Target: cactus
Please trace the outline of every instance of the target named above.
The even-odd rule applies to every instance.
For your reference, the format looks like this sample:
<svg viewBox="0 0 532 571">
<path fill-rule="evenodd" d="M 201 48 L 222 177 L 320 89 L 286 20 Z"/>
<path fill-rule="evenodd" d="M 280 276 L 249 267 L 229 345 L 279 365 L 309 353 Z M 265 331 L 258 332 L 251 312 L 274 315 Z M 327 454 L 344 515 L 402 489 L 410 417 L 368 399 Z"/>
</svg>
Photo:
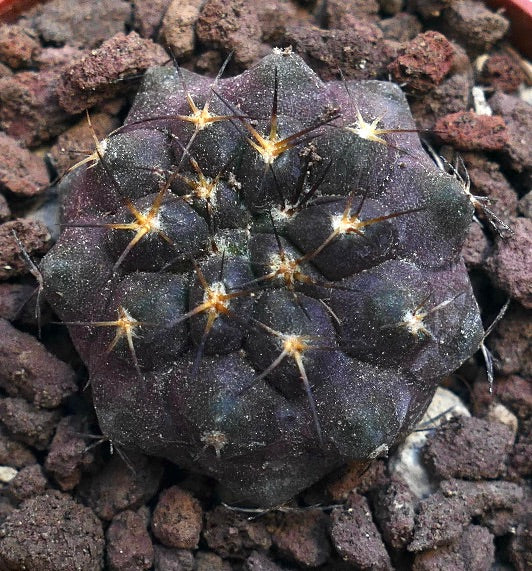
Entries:
<svg viewBox="0 0 532 571">
<path fill-rule="evenodd" d="M 124 126 L 98 144 L 95 152 L 61 181 L 65 230 L 41 264 L 47 298 L 66 325 L 89 371 L 95 407 L 103 433 L 117 445 L 164 458 L 217 479 L 223 501 L 243 506 L 269 507 L 283 502 L 346 461 L 370 461 L 406 436 L 427 406 L 438 383 L 478 348 L 483 332 L 476 303 L 460 255 L 474 209 L 460 182 L 436 167 L 421 147 L 404 95 L 396 84 L 378 81 L 321 81 L 299 57 L 285 50 L 276 50 L 253 68 L 234 78 L 211 80 L 183 70 L 156 68 L 148 70 Z"/>
</svg>

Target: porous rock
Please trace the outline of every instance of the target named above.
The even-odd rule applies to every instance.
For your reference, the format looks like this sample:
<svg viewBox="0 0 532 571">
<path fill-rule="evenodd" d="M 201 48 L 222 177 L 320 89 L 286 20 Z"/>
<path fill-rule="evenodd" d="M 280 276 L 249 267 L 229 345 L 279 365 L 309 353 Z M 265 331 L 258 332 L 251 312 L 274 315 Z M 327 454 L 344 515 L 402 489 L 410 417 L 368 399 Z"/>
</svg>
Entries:
<svg viewBox="0 0 532 571">
<path fill-rule="evenodd" d="M 413 540 L 409 545 L 408 550 L 416 552 L 435 548 L 457 540 L 474 517 L 495 509 L 513 509 L 520 504 L 524 497 L 524 489 L 515 484 L 501 481 L 491 482 L 487 481 L 473 482 L 455 479 L 442 482 L 440 490 L 421 501 L 416 518 Z"/>
<path fill-rule="evenodd" d="M 327 536 L 327 519 L 322 511 L 309 511 L 291 512 L 279 515 L 272 534 L 272 542 L 283 556 L 303 566 L 310 567 L 317 567 L 323 564 L 329 559 L 330 551 L 330 546 Z"/>
<path fill-rule="evenodd" d="M 161 39 L 170 49 L 172 54 L 177 58 L 183 59 L 188 57 L 193 53 L 195 45 L 195 25 L 200 13 L 201 8 L 204 3 L 203 0 L 188 0 L 184 2 L 181 0 L 173 0 L 170 4 L 163 18 L 161 32 Z"/>
<path fill-rule="evenodd" d="M 126 23 L 130 15 L 131 9 L 129 3 L 123 0 L 100 0 L 96 3 L 90 2 L 78 2 L 74 0 L 53 0 L 36 9 L 31 20 L 32 24 L 46 43 L 56 45 L 66 44 L 91 49 L 98 47 L 103 41 L 117 33 L 124 32 Z"/>
<path fill-rule="evenodd" d="M 210 548 L 223 557 L 234 557 L 244 559 L 253 549 L 268 550 L 271 545 L 271 537 L 264 522 L 260 519 L 254 520 L 249 520 L 246 515 L 229 509 L 223 506 L 219 506 L 206 514 L 203 536 Z"/>
<path fill-rule="evenodd" d="M 445 143 L 453 145 L 456 149 L 463 150 L 487 150 L 491 151 L 502 150 L 507 142 L 508 136 L 505 123 L 502 117 L 496 116 L 479 115 L 470 111 L 464 111 L 450 114 L 440 118 L 435 125 L 435 130 L 439 139 Z"/>
<path fill-rule="evenodd" d="M 164 491 L 159 498 L 153 514 L 151 525 L 152 531 L 156 538 L 165 546 L 186 549 L 193 549 L 197 547 L 202 526 L 202 510 L 198 501 L 189 493 L 176 486 L 172 486 Z"/>
<path fill-rule="evenodd" d="M 50 353 L 46 349 L 35 337 L 19 331 L 4 320 L 0 318 L 0 337 L 4 340 L 0 348 L 0 386 L 11 396 L 15 397 L 22 396 L 36 405 L 45 408 L 57 408 L 65 398 L 72 394 L 77 388 L 75 381 L 75 374 L 71 367 Z"/>
<path fill-rule="evenodd" d="M 16 24 L 0 24 L 0 62 L 7 64 L 12 70 L 30 66 L 33 59 L 40 52 L 41 48 L 39 43 L 30 29 L 24 27 Z"/>
<path fill-rule="evenodd" d="M 89 450 L 90 442 L 84 435 L 87 431 L 86 422 L 78 416 L 68 416 L 61 419 L 56 429 L 45 463 L 45 469 L 54 479 L 62 490 L 71 490 L 79 484 L 82 474 L 94 461 L 94 454 Z"/>
<path fill-rule="evenodd" d="M 513 234 L 507 238 L 497 240 L 494 250 L 487 262 L 487 267 L 496 285 L 505 291 L 527 309 L 532 309 L 532 220 L 527 218 L 514 218 L 509 221 Z"/>
<path fill-rule="evenodd" d="M 2 397 L 0 400 L 0 419 L 14 438 L 32 446 L 39 450 L 44 450 L 48 445 L 52 437 L 56 426 L 60 418 L 60 412 L 57 410 L 51 410 L 41 409 L 29 403 L 23 398 Z"/>
<path fill-rule="evenodd" d="M 441 33 L 430 31 L 420 34 L 408 43 L 401 53 L 388 67 L 397 82 L 406 84 L 410 89 L 420 92 L 425 92 L 440 84 L 452 68 L 455 51 L 452 45 Z"/>
<path fill-rule="evenodd" d="M 135 509 L 151 499 L 156 492 L 163 474 L 163 466 L 159 461 L 147 458 L 141 455 L 130 455 L 126 456 L 128 464 L 123 461 L 118 453 L 105 465 L 104 469 L 88 480 L 82 481 L 78 489 L 80 495 L 99 517 L 105 520 L 111 520 L 118 512 L 128 509 Z"/>
<path fill-rule="evenodd" d="M 424 460 L 434 474 L 442 479 L 457 478 L 474 479 L 497 478 L 505 473 L 508 456 L 513 444 L 513 434 L 511 429 L 503 424 L 473 417 L 456 417 L 442 424 L 429 438 L 423 454 Z"/>
<path fill-rule="evenodd" d="M 126 510 L 116 515 L 111 522 L 106 532 L 107 546 L 107 563 L 110 571 L 121 571 L 126 569 L 138 571 L 151 569 L 153 564 L 154 552 L 153 546 L 143 518 L 134 511 Z"/>
<path fill-rule="evenodd" d="M 476 525 L 470 525 L 464 531 L 460 538 L 448 545 L 416 555 L 412 567 L 413 571 L 438 571 L 444 569 L 448 571 L 460 571 L 464 570 L 479 571 L 490 569 L 495 559 L 495 547 L 492 534 L 484 527 Z"/>
<path fill-rule="evenodd" d="M 49 183 L 47 171 L 42 158 L 30 152 L 26 149 L 14 139 L 5 134 L 0 132 L 0 154 L 3 159 L 0 168 L 0 191 L 12 193 L 21 196 L 31 196 L 43 192 Z"/>
<path fill-rule="evenodd" d="M 367 501 L 363 496 L 354 493 L 349 496 L 347 508 L 335 508 L 331 514 L 331 538 L 334 546 L 342 558 L 362 571 L 367 570 L 392 570 L 390 559 L 378 530 L 372 519 L 370 510 Z"/>
<path fill-rule="evenodd" d="M 114 97 L 118 92 L 122 93 L 124 86 L 120 84 L 123 79 L 130 75 L 135 76 L 152 66 L 164 64 L 169 59 L 163 48 L 150 40 L 141 38 L 134 31 L 127 35 L 120 33 L 106 41 L 96 50 L 92 51 L 63 71 L 57 90 L 60 106 L 70 114 L 78 113 L 98 103 Z"/>
<path fill-rule="evenodd" d="M 6 492 L 9 497 L 16 502 L 20 502 L 26 499 L 43 494 L 48 484 L 47 480 L 40 465 L 38 464 L 32 464 L 21 469 L 17 474 L 10 482 Z"/>
<path fill-rule="evenodd" d="M 26 569 L 30 571 L 70 571 L 74 569 L 81 571 L 94 571 L 103 569 L 104 536 L 101 523 L 90 509 L 74 501 L 68 496 L 55 491 L 24 501 L 20 507 L 9 515 L 0 528 L 0 565 L 5 569 Z"/>
</svg>

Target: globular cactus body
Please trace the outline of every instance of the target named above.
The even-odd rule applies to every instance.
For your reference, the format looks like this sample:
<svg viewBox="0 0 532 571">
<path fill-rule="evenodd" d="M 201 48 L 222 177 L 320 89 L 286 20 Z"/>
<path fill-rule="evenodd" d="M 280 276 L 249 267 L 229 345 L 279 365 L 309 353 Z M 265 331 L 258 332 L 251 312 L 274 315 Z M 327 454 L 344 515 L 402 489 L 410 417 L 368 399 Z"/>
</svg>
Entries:
<svg viewBox="0 0 532 571">
<path fill-rule="evenodd" d="M 407 434 L 424 410 L 440 380 L 474 352 L 482 339 L 482 325 L 460 253 L 472 216 L 472 204 L 457 180 L 437 168 L 422 150 L 404 95 L 396 85 L 379 81 L 323 83 L 296 55 L 276 50 L 255 67 L 234 78 L 212 81 L 185 71 L 157 67 L 147 73 L 124 127 L 106 139 L 89 161 L 63 179 L 65 231 L 42 265 L 47 297 L 66 324 L 89 371 L 96 410 L 103 433 L 119 445 L 165 458 L 218 479 L 223 500 L 233 504 L 266 507 L 279 504 L 347 460 L 366 461 L 384 452 Z"/>
</svg>

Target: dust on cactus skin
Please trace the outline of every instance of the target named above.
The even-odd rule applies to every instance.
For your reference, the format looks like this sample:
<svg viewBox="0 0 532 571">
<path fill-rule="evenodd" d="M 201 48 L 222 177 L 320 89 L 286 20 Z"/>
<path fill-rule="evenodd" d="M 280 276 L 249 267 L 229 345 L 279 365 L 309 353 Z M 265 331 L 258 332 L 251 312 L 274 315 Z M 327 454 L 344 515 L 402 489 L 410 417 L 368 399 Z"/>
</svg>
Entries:
<svg viewBox="0 0 532 571">
<path fill-rule="evenodd" d="M 459 181 L 439 169 L 423 151 L 404 96 L 396 84 L 378 81 L 323 83 L 297 55 L 277 50 L 240 76 L 216 81 L 172 68 L 149 69 L 124 126 L 98 145 L 98 151 L 61 181 L 66 229 L 41 265 L 47 298 L 63 319 L 89 371 L 95 406 L 103 433 L 118 445 L 167 459 L 217 479 L 222 500 L 240 506 L 268 507 L 280 504 L 348 460 L 369 461 L 406 436 L 425 409 L 439 382 L 478 349 L 483 332 L 478 310 L 460 254 L 474 210 Z"/>
</svg>

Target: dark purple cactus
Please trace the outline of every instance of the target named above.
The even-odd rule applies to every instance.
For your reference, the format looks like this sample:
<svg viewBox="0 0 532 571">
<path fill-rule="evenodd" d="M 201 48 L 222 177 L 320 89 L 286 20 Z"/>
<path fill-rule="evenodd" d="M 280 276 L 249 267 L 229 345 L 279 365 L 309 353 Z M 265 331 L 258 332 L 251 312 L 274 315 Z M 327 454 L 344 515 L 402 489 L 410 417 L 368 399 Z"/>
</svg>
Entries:
<svg viewBox="0 0 532 571">
<path fill-rule="evenodd" d="M 422 149 L 404 95 L 396 84 L 377 81 L 324 83 L 295 55 L 277 49 L 255 67 L 234 78 L 216 81 L 168 68 L 149 69 L 124 126 L 106 139 L 94 155 L 62 180 L 65 230 L 42 264 L 47 298 L 68 326 L 88 370 L 101 430 L 116 444 L 170 460 L 218 479 L 222 499 L 231 504 L 267 507 L 281 503 L 347 460 L 366 461 L 381 455 L 408 433 L 425 409 L 438 383 L 477 349 L 484 331 L 460 253 L 474 210 L 460 182 L 437 168 Z"/>
</svg>

